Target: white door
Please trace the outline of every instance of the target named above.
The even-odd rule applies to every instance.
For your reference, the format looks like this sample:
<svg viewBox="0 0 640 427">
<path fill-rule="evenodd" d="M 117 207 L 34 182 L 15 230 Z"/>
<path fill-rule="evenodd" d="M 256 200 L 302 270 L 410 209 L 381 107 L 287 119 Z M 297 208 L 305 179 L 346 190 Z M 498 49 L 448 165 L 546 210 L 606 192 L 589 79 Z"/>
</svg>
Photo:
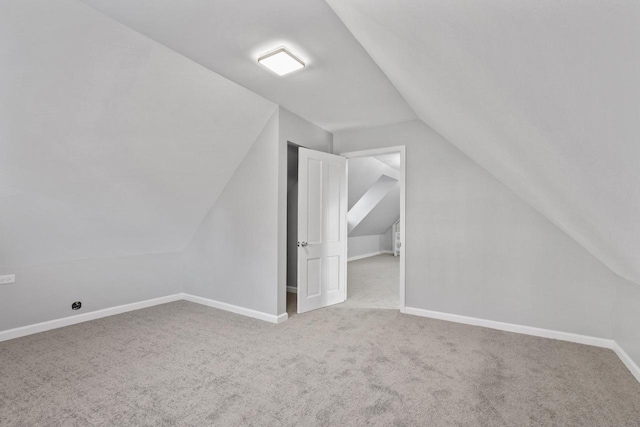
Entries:
<svg viewBox="0 0 640 427">
<path fill-rule="evenodd" d="M 299 148 L 298 188 L 298 278 L 297 311 L 301 313 L 346 301 L 347 224 L 346 218 L 347 208 L 346 158 L 339 156 L 307 149 Z"/>
</svg>

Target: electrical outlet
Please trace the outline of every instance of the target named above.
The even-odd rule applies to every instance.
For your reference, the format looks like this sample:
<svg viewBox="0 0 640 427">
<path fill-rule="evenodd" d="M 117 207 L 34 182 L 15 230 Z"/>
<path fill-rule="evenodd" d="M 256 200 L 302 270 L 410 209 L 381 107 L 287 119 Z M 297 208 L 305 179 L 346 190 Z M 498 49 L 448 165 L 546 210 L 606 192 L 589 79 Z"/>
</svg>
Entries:
<svg viewBox="0 0 640 427">
<path fill-rule="evenodd" d="M 0 285 L 5 284 L 15 283 L 15 275 L 4 275 L 0 276 Z"/>
</svg>

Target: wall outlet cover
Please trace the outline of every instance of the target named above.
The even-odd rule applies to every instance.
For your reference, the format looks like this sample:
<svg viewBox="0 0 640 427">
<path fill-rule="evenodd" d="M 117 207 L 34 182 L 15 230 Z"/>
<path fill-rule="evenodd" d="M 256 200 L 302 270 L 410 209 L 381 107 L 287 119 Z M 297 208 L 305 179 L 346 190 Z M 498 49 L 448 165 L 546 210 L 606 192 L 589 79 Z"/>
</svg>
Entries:
<svg viewBox="0 0 640 427">
<path fill-rule="evenodd" d="M 0 285 L 5 284 L 15 283 L 15 275 L 4 275 L 0 276 Z"/>
</svg>

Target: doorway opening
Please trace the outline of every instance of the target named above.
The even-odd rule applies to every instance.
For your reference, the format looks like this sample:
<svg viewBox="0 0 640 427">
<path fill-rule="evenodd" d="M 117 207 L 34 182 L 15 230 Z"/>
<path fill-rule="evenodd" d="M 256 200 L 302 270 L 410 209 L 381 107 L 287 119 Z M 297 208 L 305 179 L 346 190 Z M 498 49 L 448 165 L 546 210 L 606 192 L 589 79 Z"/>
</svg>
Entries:
<svg viewBox="0 0 640 427">
<path fill-rule="evenodd" d="M 404 249 L 402 245 L 404 238 L 404 160 L 404 147 L 388 148 L 341 154 L 347 158 L 348 206 L 347 220 L 348 226 L 347 301 L 342 305 L 348 308 L 404 309 Z"/>
<path fill-rule="evenodd" d="M 404 215 L 405 193 L 405 150 L 404 146 L 354 152 L 337 155 L 311 150 L 289 143 L 287 149 L 288 168 L 287 189 L 287 282 L 286 305 L 289 316 L 332 305 L 344 308 L 365 308 L 404 309 L 405 251 L 402 244 L 405 234 Z"/>
</svg>

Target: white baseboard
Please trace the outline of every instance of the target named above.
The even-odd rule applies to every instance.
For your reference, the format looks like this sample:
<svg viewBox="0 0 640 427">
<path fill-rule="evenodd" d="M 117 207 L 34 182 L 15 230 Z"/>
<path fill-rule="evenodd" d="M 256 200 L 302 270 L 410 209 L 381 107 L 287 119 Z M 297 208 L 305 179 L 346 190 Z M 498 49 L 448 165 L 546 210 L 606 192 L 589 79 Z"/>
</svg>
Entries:
<svg viewBox="0 0 640 427">
<path fill-rule="evenodd" d="M 640 368 L 616 341 L 609 339 L 595 337 L 546 329 L 526 326 L 459 315 L 409 307 L 405 307 L 401 312 L 407 314 L 464 324 L 489 328 L 504 331 L 547 338 L 594 346 L 613 350 L 621 360 L 634 377 L 640 382 Z"/>
<path fill-rule="evenodd" d="M 183 293 L 182 295 L 182 299 L 192 302 L 223 310 L 272 323 L 281 323 L 288 319 L 288 314 L 284 313 L 278 316 L 250 309 L 222 302 L 189 294 Z"/>
<path fill-rule="evenodd" d="M 290 293 L 297 293 L 297 287 L 289 286 L 287 286 L 287 292 Z"/>
<path fill-rule="evenodd" d="M 378 251 L 364 254 L 351 257 L 347 259 L 348 262 L 366 258 L 379 255 L 382 254 L 393 254 L 393 251 L 388 251 L 384 250 L 386 251 Z"/>
<path fill-rule="evenodd" d="M 409 307 L 405 307 L 402 312 L 408 314 L 470 325 L 478 326 L 510 332 L 547 338 L 606 348 L 613 349 L 615 343 L 613 340 L 582 335 L 552 330 L 495 321 L 478 318 L 440 312 Z"/>
<path fill-rule="evenodd" d="M 0 331 L 0 342 L 67 326 L 158 305 L 180 300 L 184 300 L 254 318 L 276 324 L 281 323 L 288 319 L 288 314 L 284 313 L 278 316 L 238 306 L 184 293 L 162 297 L 108 308 L 3 331 Z M 634 377 L 640 382 L 640 367 L 631 358 L 618 343 L 613 340 L 582 335 L 514 324 L 428 310 L 409 307 L 404 307 L 401 312 L 407 314 L 505 331 L 565 341 L 611 349 L 615 352 Z"/>
<path fill-rule="evenodd" d="M 617 342 L 614 342 L 613 350 L 618 356 L 627 368 L 637 380 L 640 383 L 640 366 L 638 366 Z"/>
<path fill-rule="evenodd" d="M 288 314 L 286 313 L 277 316 L 241 307 L 184 293 L 171 295 L 142 301 L 98 310 L 90 312 L 25 326 L 2 331 L 0 331 L 0 342 L 46 331 L 89 321 L 110 316 L 180 300 L 185 300 L 209 306 L 215 308 L 258 319 L 274 323 L 281 323 L 288 319 Z"/>
<path fill-rule="evenodd" d="M 167 296 L 108 308 L 43 322 L 7 330 L 0 332 L 0 342 L 63 327 L 127 312 L 180 300 L 182 299 L 182 294 L 175 294 Z"/>
</svg>

